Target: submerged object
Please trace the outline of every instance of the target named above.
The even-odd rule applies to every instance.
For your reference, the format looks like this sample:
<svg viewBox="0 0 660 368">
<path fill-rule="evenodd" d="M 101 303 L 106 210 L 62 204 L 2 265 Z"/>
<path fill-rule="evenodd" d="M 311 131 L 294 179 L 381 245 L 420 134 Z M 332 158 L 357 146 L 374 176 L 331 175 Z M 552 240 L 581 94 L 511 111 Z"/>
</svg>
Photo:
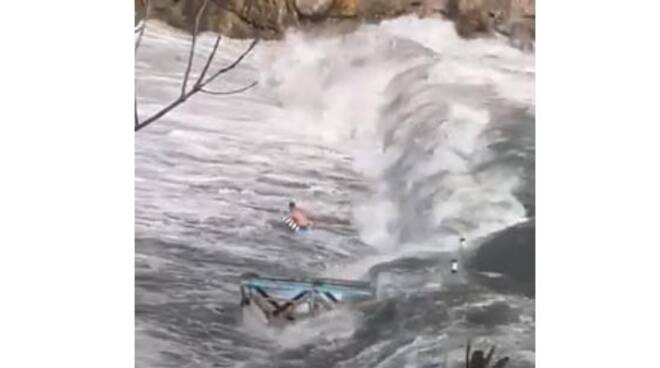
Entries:
<svg viewBox="0 0 660 368">
<path fill-rule="evenodd" d="M 241 306 L 244 313 L 248 310 L 257 314 L 262 321 L 267 324 L 283 324 L 306 318 L 313 317 L 325 311 L 332 310 L 342 305 L 357 304 L 376 299 L 376 294 L 370 282 L 320 278 L 307 279 L 262 277 L 255 274 L 248 274 L 243 276 L 240 286 L 241 296 Z"/>
</svg>

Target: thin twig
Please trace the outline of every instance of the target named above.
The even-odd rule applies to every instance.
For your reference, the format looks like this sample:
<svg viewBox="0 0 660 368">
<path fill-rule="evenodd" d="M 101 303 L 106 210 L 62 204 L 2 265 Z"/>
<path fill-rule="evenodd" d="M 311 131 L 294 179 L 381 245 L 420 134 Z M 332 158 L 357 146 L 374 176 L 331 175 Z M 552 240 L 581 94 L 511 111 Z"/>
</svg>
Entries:
<svg viewBox="0 0 660 368">
<path fill-rule="evenodd" d="M 257 43 L 259 39 L 255 39 L 250 45 L 233 63 L 217 72 L 198 85 L 196 85 L 189 91 L 180 96 L 158 112 L 137 125 L 135 127 L 134 131 L 138 131 L 142 129 L 157 120 L 188 99 L 189 97 L 202 90 L 203 87 L 219 75 L 233 69 L 254 47 Z"/>
<path fill-rule="evenodd" d="M 205 0 L 197 12 L 193 28 L 192 35 L 192 39 L 188 61 L 182 84 L 181 95 L 182 97 L 186 92 L 186 88 L 194 57 L 195 50 L 196 44 L 196 38 L 198 31 L 200 19 L 208 4 L 209 0 Z"/>
<path fill-rule="evenodd" d="M 219 70 L 206 80 L 201 83 L 200 86 L 203 87 L 207 84 L 212 81 L 218 76 L 227 72 L 237 66 L 250 52 L 256 45 L 259 41 L 259 39 L 254 39 L 249 46 L 234 62 L 227 66 Z"/>
<path fill-rule="evenodd" d="M 149 16 L 150 4 L 149 0 L 145 0 L 144 2 L 145 10 L 145 14 L 142 20 L 142 26 L 140 27 L 138 37 L 135 44 L 135 52 L 137 53 L 141 40 L 146 28 L 147 21 Z"/>
<path fill-rule="evenodd" d="M 139 124 L 138 112 L 137 97 L 135 97 L 135 103 L 134 107 L 135 113 L 135 127 L 136 129 Z"/>
<path fill-rule="evenodd" d="M 238 89 L 226 91 L 210 91 L 200 87 L 200 91 L 207 94 L 214 95 L 228 95 L 240 93 L 245 91 L 257 85 L 258 83 L 259 82 L 255 81 L 250 84 L 244 87 Z"/>
<path fill-rule="evenodd" d="M 221 39 L 218 35 L 213 50 L 209 56 L 204 68 L 193 87 L 188 91 L 186 91 L 186 85 L 188 81 L 196 44 L 196 34 L 199 26 L 199 22 L 209 0 L 206 0 L 198 12 L 195 21 L 191 50 L 182 88 L 180 95 L 166 106 L 142 122 L 138 122 L 137 111 L 137 100 L 135 101 L 136 105 L 136 122 L 134 130 L 136 132 L 156 121 L 181 104 L 193 95 L 201 91 L 205 93 L 217 95 L 224 95 L 238 93 L 253 87 L 258 83 L 256 81 L 247 86 L 237 90 L 222 92 L 215 92 L 202 89 L 220 75 L 225 73 L 236 67 L 255 47 L 260 39 L 255 39 L 244 52 L 229 65 L 217 71 L 209 77 L 203 80 L 217 51 Z"/>
<path fill-rule="evenodd" d="M 200 85 L 208 70 L 211 64 L 219 46 L 219 44 L 221 40 L 221 36 L 222 35 L 218 34 L 213 48 L 211 52 L 208 57 L 207 61 L 195 84 L 195 86 L 199 86 Z"/>
<path fill-rule="evenodd" d="M 142 122 L 136 125 L 134 131 L 138 131 L 149 125 L 163 116 L 183 102 L 194 93 L 193 90 L 186 95 L 178 97 L 177 99 L 173 101 L 168 105 L 153 115 Z"/>
<path fill-rule="evenodd" d="M 138 37 L 135 44 L 135 53 L 137 53 L 141 40 L 146 28 L 147 21 L 149 14 L 150 5 L 149 0 L 144 0 L 143 4 L 145 8 L 145 13 L 143 18 L 138 26 L 135 31 L 137 33 Z M 137 91 L 135 91 L 134 106 L 134 119 L 135 117 L 134 127 L 137 131 L 139 124 L 138 110 L 137 95 Z"/>
</svg>

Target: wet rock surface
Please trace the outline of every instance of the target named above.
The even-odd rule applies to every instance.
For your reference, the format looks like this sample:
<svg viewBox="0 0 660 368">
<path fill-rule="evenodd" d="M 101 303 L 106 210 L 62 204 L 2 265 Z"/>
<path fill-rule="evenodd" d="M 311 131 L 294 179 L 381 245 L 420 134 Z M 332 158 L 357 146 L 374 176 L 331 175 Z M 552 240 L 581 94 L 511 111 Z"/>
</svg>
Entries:
<svg viewBox="0 0 660 368">
<path fill-rule="evenodd" d="M 469 38 L 499 34 L 509 37 L 511 45 L 526 50 L 533 50 L 535 35 L 535 0 L 258 0 L 210 0 L 206 9 L 200 20 L 200 31 L 212 30 L 233 38 L 259 38 L 272 39 L 281 38 L 289 27 L 295 27 L 310 31 L 310 23 L 315 28 L 324 30 L 330 33 L 338 33 L 352 31 L 359 24 L 376 22 L 400 16 L 414 14 L 421 17 L 441 17 L 453 20 L 458 34 L 465 38 Z M 149 16 L 163 21 L 175 27 L 187 30 L 192 29 L 197 11 L 205 0 L 149 0 L 150 7 Z M 146 0 L 135 0 L 136 21 L 144 17 Z"/>
</svg>

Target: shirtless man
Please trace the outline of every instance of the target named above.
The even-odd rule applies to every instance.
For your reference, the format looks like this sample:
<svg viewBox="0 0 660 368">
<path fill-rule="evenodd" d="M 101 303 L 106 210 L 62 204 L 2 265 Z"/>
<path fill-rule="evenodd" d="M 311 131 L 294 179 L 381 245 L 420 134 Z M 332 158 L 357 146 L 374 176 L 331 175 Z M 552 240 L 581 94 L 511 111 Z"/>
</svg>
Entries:
<svg viewBox="0 0 660 368">
<path fill-rule="evenodd" d="M 298 227 L 303 230 L 307 229 L 313 225 L 313 223 L 310 219 L 310 217 L 308 213 L 302 209 L 296 206 L 295 202 L 289 202 L 289 215 L 288 217 L 292 219 L 295 224 Z M 297 231 L 298 229 L 293 228 Z"/>
</svg>

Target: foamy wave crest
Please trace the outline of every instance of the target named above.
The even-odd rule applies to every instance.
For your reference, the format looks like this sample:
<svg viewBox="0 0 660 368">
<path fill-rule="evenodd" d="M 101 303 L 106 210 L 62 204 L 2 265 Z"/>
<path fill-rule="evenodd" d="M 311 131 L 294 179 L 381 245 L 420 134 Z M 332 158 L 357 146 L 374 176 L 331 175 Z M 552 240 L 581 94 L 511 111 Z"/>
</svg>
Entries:
<svg viewBox="0 0 660 368">
<path fill-rule="evenodd" d="M 511 111 L 534 109 L 534 57 L 511 48 L 500 40 L 465 41 L 458 37 L 449 23 L 437 20 L 416 20 L 402 18 L 374 26 L 363 26 L 355 35 L 316 39 L 297 33 L 290 34 L 285 41 L 260 50 L 262 82 L 272 88 L 281 107 L 280 124 L 289 127 L 293 133 L 314 137 L 322 142 L 341 146 L 353 153 L 354 167 L 373 183 L 373 197 L 355 200 L 354 220 L 364 241 L 386 251 L 403 247 L 447 249 L 457 246 L 459 236 L 478 238 L 521 221 L 526 215 L 525 208 L 514 194 L 523 183 L 520 164 L 490 146 L 507 142 L 506 127 L 523 124 L 533 126 L 534 118 L 531 113 L 515 114 Z"/>
</svg>

